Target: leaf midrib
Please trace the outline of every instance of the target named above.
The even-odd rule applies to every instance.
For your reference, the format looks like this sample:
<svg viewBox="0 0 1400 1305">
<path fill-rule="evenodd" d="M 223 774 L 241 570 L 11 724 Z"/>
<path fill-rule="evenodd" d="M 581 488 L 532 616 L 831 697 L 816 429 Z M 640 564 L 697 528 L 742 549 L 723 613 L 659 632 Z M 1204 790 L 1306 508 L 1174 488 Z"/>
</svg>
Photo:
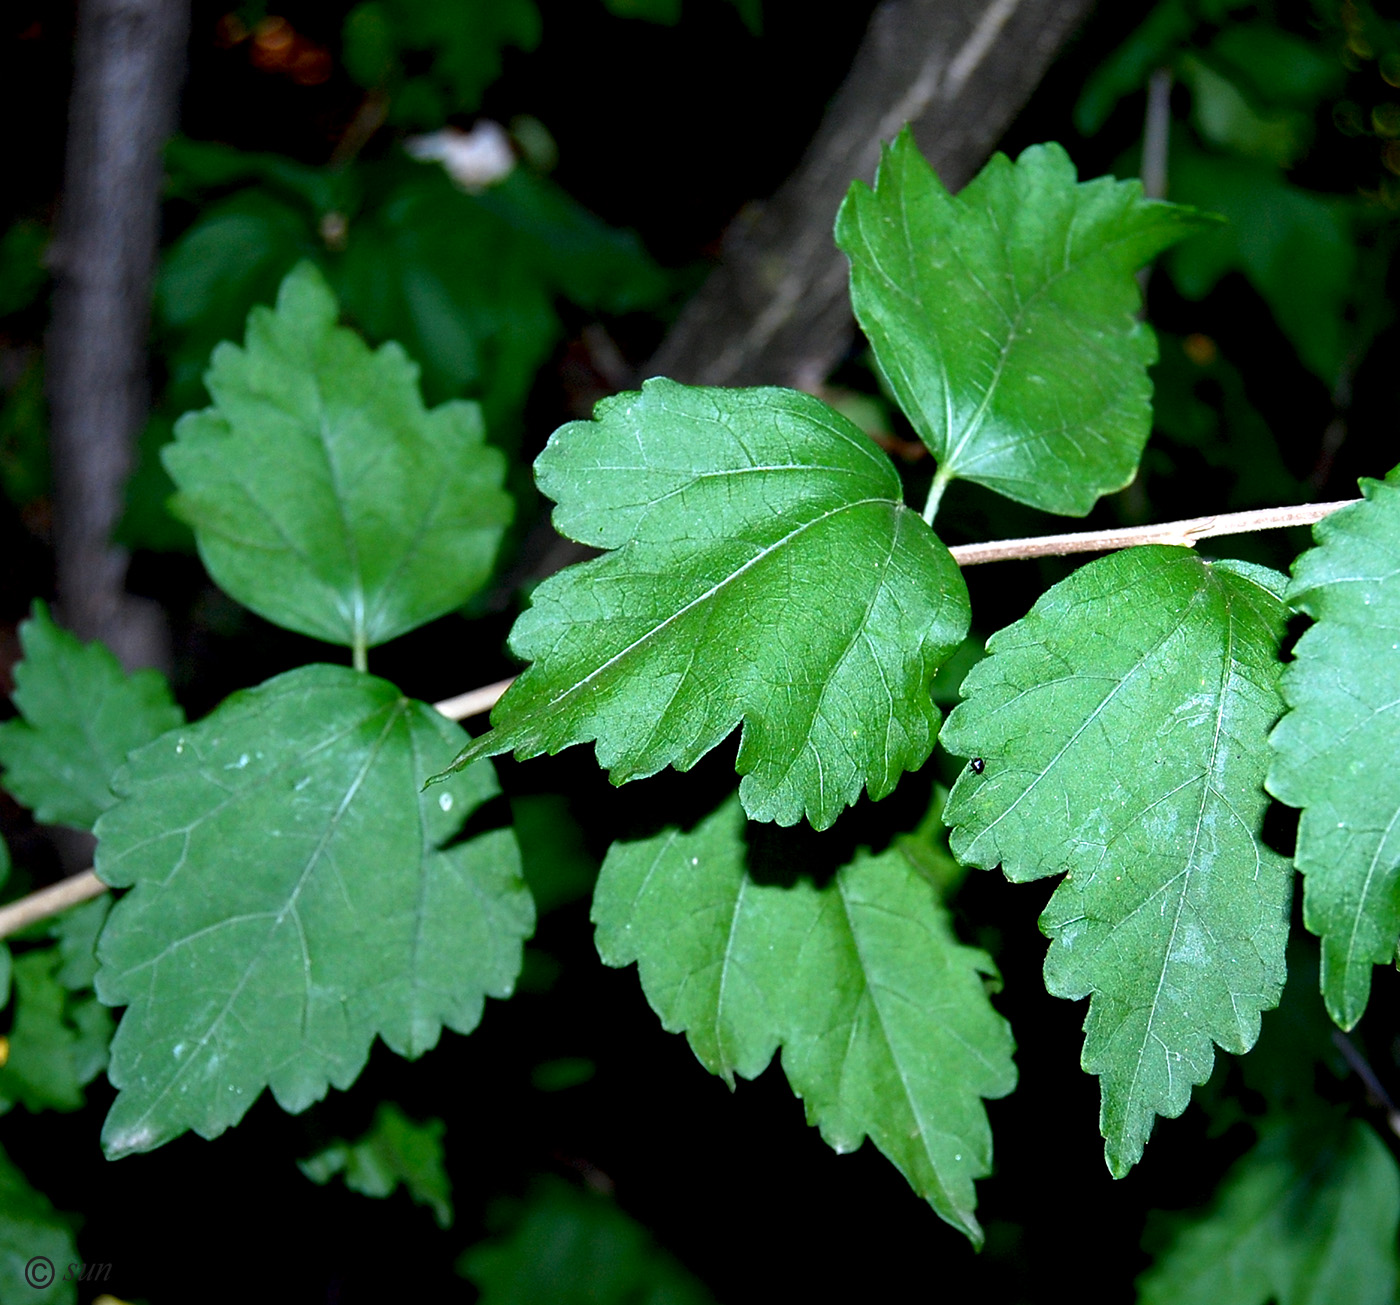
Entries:
<svg viewBox="0 0 1400 1305">
<path fill-rule="evenodd" d="M 694 609 L 711 600 L 761 562 L 774 555 L 808 530 L 840 514 L 873 504 L 883 504 L 899 510 L 903 505 L 889 498 L 872 497 L 839 505 L 801 524 L 771 544 L 765 546 L 730 573 L 652 627 L 573 684 L 543 703 L 536 704 L 527 709 L 522 720 L 501 728 L 507 737 L 513 737 L 524 723 L 538 716 L 553 712 L 559 705 L 659 635 Z M 469 748 L 463 757 L 482 755 L 473 748 Z M 490 734 L 479 740 L 477 746 L 486 745 Z M 507 742 L 498 745 L 501 751 L 514 745 Z"/>
<path fill-rule="evenodd" d="M 171 1093 L 187 1072 L 200 1060 L 209 1043 L 250 981 L 264 953 L 299 897 L 330 839 L 377 758 L 393 728 L 404 714 L 407 700 L 401 698 L 380 710 L 388 710 L 388 718 L 377 737 L 367 750 L 364 762 L 335 811 L 328 820 L 326 828 L 303 868 L 287 899 L 218 1014 L 214 1016 L 192 1052 L 127 1129 L 139 1127 Z M 302 934 L 306 984 L 302 1010 L 303 1026 L 310 1002 L 309 959 L 305 952 L 305 940 Z"/>
<path fill-rule="evenodd" d="M 1216 718 L 1209 757 L 1203 776 L 1202 792 L 1190 849 L 1180 874 L 1181 886 L 1171 931 L 1162 954 L 1163 958 L 1156 988 L 1150 1005 L 1144 1035 L 1137 1054 L 1133 1075 L 1128 1087 L 1127 1100 L 1130 1109 L 1137 1100 L 1137 1086 L 1145 1060 L 1148 1042 L 1156 1036 L 1153 1031 L 1167 972 L 1171 967 L 1171 954 L 1192 881 L 1193 869 L 1209 796 L 1216 789 L 1213 781 L 1219 768 L 1220 738 L 1227 701 L 1227 685 L 1234 672 L 1233 652 L 1236 636 L 1236 621 L 1225 586 L 1218 587 L 1226 610 L 1226 642 L 1221 661 L 1220 681 L 1218 685 Z M 1158 1037 L 1165 1052 L 1169 1095 L 1173 1084 L 1171 1049 Z M 1213 582 L 1208 572 L 1190 607 L 1196 607 L 1196 599 L 1206 595 Z M 1130 1122 L 1126 1118 L 1118 1136 L 1121 1145 L 1124 1141 Z"/>
</svg>

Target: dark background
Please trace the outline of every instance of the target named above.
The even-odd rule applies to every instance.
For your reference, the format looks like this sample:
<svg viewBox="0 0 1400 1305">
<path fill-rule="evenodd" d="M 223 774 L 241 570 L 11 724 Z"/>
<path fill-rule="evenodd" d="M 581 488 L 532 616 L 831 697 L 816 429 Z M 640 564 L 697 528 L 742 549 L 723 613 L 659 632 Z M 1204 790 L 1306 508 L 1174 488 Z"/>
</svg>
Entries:
<svg viewBox="0 0 1400 1305">
<path fill-rule="evenodd" d="M 12 1114 L 0 1124 L 5 1149 L 62 1210 L 82 1212 L 82 1258 L 115 1266 L 107 1290 L 145 1300 L 470 1298 L 472 1289 L 452 1272 L 457 1252 L 485 1235 L 494 1200 L 523 1194 L 541 1172 L 607 1188 L 725 1302 L 857 1298 L 1056 1300 L 1071 1292 L 1106 1302 L 1131 1299 L 1146 1211 L 1202 1203 L 1252 1136 L 1242 1127 L 1217 1131 L 1199 1106 L 1159 1126 L 1143 1162 L 1121 1183 L 1108 1178 L 1097 1130 L 1097 1082 L 1077 1070 L 1083 1007 L 1047 998 L 1038 975 L 1046 944 L 1035 921 L 1053 885 L 1018 887 L 973 870 L 956 902 L 962 936 L 992 950 L 1006 983 L 997 1005 L 1016 1029 L 1020 1083 L 1012 1098 L 990 1104 L 997 1172 L 978 1186 L 988 1246 L 980 1257 L 923 1205 L 873 1147 L 839 1158 L 810 1130 L 777 1065 L 731 1095 L 648 1010 L 634 972 L 605 970 L 593 951 L 586 899 L 544 914 L 518 996 L 489 1006 L 480 1029 L 408 1065 L 378 1047 L 359 1083 L 295 1118 L 264 1097 L 236 1131 L 210 1143 L 188 1135 L 152 1154 L 107 1164 L 97 1141 L 112 1090 L 99 1080 L 78 1116 Z M 607 222 L 636 230 L 655 258 L 695 285 L 729 221 L 791 172 L 846 70 L 872 7 L 767 0 L 761 37 L 749 33 L 727 4 L 691 2 L 677 28 L 612 18 L 584 0 L 545 0 L 539 50 L 510 51 L 482 112 L 504 122 L 523 112 L 544 121 L 559 146 L 555 180 Z M 1099 505 L 1087 527 L 1269 504 L 1280 482 L 1313 499 L 1350 497 L 1358 475 L 1383 475 L 1396 460 L 1400 386 L 1394 323 L 1377 333 L 1350 370 L 1343 442 L 1327 463 L 1322 440 L 1338 413 L 1337 393 L 1296 362 L 1289 340 L 1243 275 L 1228 274 L 1202 302 L 1188 302 L 1160 272 L 1150 282 L 1149 313 L 1177 370 L 1185 337 L 1204 336 L 1233 366 L 1269 440 L 1240 466 L 1223 469 L 1207 450 L 1159 437 L 1137 487 Z M 196 2 L 181 128 L 189 136 L 324 164 L 362 94 L 339 69 L 314 87 L 262 70 L 217 34 L 226 5 Z M 73 18 L 71 5 L 11 0 L 0 23 L 0 113 L 9 130 L 0 219 L 52 221 L 61 175 Z M 269 626 L 218 597 L 191 554 L 138 551 L 130 584 L 167 606 L 175 638 L 175 683 L 192 714 L 286 666 L 340 655 Z M 403 1195 L 379 1202 L 305 1180 L 293 1163 L 330 1139 L 362 1133 L 382 1098 L 444 1121 L 458 1221 L 447 1235 Z M 564 793 L 588 851 L 600 859 L 611 838 L 695 818 L 732 786 L 732 751 L 725 747 L 692 772 L 611 790 L 586 749 L 499 770 L 510 795 Z M 1003 142 L 1010 153 L 1041 139 L 1061 139 L 1086 177 L 1131 166 L 1141 133 L 1143 95 L 1130 95 L 1096 136 L 1080 136 L 1071 115 L 1085 81 L 1131 33 L 1143 10 L 1105 4 L 1061 57 Z M 442 621 L 376 654 L 374 669 L 429 701 L 513 672 L 503 644 L 520 599 L 511 595 L 496 609 Z M 14 631 L 35 596 L 52 596 L 47 506 L 40 500 L 6 506 L 1 527 L 0 640 L 6 674 L 18 651 Z M 1330 195 L 1386 194 L 1374 137 L 1333 130 L 1331 102 L 1318 108 L 1318 141 L 1290 174 L 1297 184 Z M 968 576 L 979 637 L 1018 617 L 1073 561 L 979 567 Z M 524 454 L 530 458 L 578 400 L 578 337 L 589 315 L 565 307 L 566 337 L 539 378 L 524 417 Z M 950 489 L 940 527 L 948 543 L 1066 528 L 961 483 Z M 941 755 L 882 805 L 864 803 L 837 826 L 843 846 L 880 845 L 922 816 L 935 774 L 950 781 L 956 763 Z M 1400 992 L 1394 971 L 1378 971 L 1364 1042 L 1382 1075 L 1395 1079 L 1393 1015 Z M 16 859 L 35 882 L 58 875 L 57 855 L 12 804 L 0 813 Z M 636 313 L 608 323 L 628 361 L 640 366 L 666 331 L 666 314 Z M 276 8 L 306 38 L 334 50 L 345 5 L 287 3 Z M 1300 534 L 1212 541 L 1211 550 L 1284 567 L 1308 537 Z M 0 342 L 10 356 L 42 346 L 46 302 L 5 320 Z M 531 1086 L 536 1066 L 568 1056 L 597 1066 L 589 1082 L 557 1092 Z M 1322 43 L 1328 30 L 1310 6 L 1278 4 L 1275 20 Z M 834 379 L 853 390 L 876 390 L 859 347 Z M 1323 1074 L 1323 1091 L 1370 1112 L 1358 1083 Z M 1374 69 L 1359 64 L 1342 94 L 1376 96 Z M 167 205 L 166 242 L 197 216 L 197 206 Z M 1205 376 L 1196 392 L 1224 412 L 1224 388 Z M 1284 812 L 1273 835 L 1285 852 L 1292 834 Z M 1374 295 L 1393 294 L 1387 262 Z M 1371 230 L 1395 225 L 1382 204 Z M 366 153 L 394 148 L 387 132 Z"/>
</svg>

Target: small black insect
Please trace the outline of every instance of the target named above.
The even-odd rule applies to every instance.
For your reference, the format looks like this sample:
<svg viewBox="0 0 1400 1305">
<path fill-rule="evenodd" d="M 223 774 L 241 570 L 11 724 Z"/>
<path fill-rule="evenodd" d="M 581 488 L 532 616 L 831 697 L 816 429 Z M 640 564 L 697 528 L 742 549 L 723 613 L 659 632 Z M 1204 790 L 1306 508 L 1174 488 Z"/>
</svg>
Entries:
<svg viewBox="0 0 1400 1305">
<path fill-rule="evenodd" d="M 970 765 L 973 772 L 979 774 L 983 772 L 985 768 L 985 761 L 979 757 L 971 758 Z"/>
</svg>

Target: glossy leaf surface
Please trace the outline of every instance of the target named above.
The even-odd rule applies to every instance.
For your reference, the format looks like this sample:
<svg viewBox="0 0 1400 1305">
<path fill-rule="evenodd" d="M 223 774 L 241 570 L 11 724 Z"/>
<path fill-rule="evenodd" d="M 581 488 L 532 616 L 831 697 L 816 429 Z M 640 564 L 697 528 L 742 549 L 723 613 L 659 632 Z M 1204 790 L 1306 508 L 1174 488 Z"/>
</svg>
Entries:
<svg viewBox="0 0 1400 1305">
<path fill-rule="evenodd" d="M 668 1031 L 684 1032 L 701 1063 L 727 1080 L 758 1076 L 781 1044 L 785 1074 L 825 1139 L 840 1152 L 855 1150 L 868 1135 L 940 1215 L 980 1244 L 973 1181 L 990 1171 L 991 1137 L 981 1098 L 1004 1096 L 1015 1084 L 1010 1029 L 989 1003 L 983 978 L 996 973 L 986 953 L 959 944 L 934 888 L 899 851 L 859 856 L 821 890 L 805 879 L 789 885 L 756 882 L 747 868 L 742 809 L 733 798 L 688 834 L 672 829 L 650 840 L 613 846 L 603 866 L 593 906 L 600 956 L 612 966 L 637 962 L 645 993 Z"/>
<path fill-rule="evenodd" d="M 99 642 L 85 644 L 53 622 L 44 604 L 36 602 L 32 616 L 19 627 L 24 657 L 16 666 L 13 700 L 21 718 L 0 724 L 0 760 L 5 788 L 42 822 L 90 829 L 100 814 L 115 801 L 109 782 L 130 751 L 183 722 L 184 717 L 164 677 L 154 669 L 127 675 L 109 650 Z"/>
<path fill-rule="evenodd" d="M 1052 943 L 1044 968 L 1049 992 L 1070 999 L 1090 998 L 1082 1065 L 1102 1079 L 1101 1125 L 1110 1170 L 1120 1177 L 1140 1158 L 1156 1114 L 1178 1116 L 1213 1067 L 1213 1044 L 1246 1052 L 1257 1038 L 1261 1011 L 1276 1006 L 1283 983 L 1292 867 L 1261 840 L 1268 733 L 1280 713 L 1278 648 L 1284 625 L 1283 576 L 1238 562 L 1205 563 L 1188 549 L 1157 546 L 1127 550 L 1087 565 L 1046 593 L 1025 618 L 991 637 L 989 658 L 970 671 L 941 739 L 950 752 L 984 759 L 981 774 L 968 767 L 956 782 L 945 812 L 956 856 L 979 867 L 1001 867 L 1013 882 L 1064 874 L 1040 921 Z"/>
<path fill-rule="evenodd" d="M 1023 503 L 1061 514 L 1084 515 L 1100 496 L 1131 481 L 1151 426 L 1149 365 L 1156 359 L 1155 338 L 1137 316 L 1141 297 L 1133 273 L 1156 254 L 1206 223 L 1193 209 L 1142 199 L 1140 183 L 1102 179 L 1077 185 L 1074 166 L 1059 145 L 1031 146 L 1014 163 L 998 154 L 958 196 L 949 196 L 906 130 L 883 154 L 874 189 L 854 183 L 837 220 L 837 241 L 851 259 L 851 300 L 882 374 L 936 459 L 939 477 L 971 479 Z"/>
<path fill-rule="evenodd" d="M 162 456 L 179 489 L 174 507 L 194 529 L 201 556 L 214 580 L 233 597 L 276 624 L 329 642 L 362 647 L 380 644 L 460 605 L 485 582 L 513 507 L 501 486 L 505 460 L 486 444 L 477 408 L 458 401 L 425 410 L 417 386 L 417 368 L 396 344 L 371 352 L 354 333 L 336 326 L 337 303 L 318 271 L 303 263 L 284 280 L 275 311 L 257 307 L 250 315 L 244 347 L 225 343 L 215 350 L 206 380 L 215 406 L 184 417 Z"/>
<path fill-rule="evenodd" d="M 1316 622 L 1297 642 L 1282 688 L 1290 709 L 1270 739 L 1275 754 L 1268 778 L 1270 792 L 1301 811 L 1295 860 L 1304 877 L 1304 921 L 1322 940 L 1321 988 L 1333 1020 L 1348 1030 L 1360 1019 L 1369 999 L 1372 965 L 1396 962 L 1400 927 L 1400 773 L 1393 761 L 1400 753 L 1400 587 L 1400 471 L 1383 482 L 1363 481 L 1366 501 L 1329 516 L 1313 527 L 1317 546 L 1297 559 L 1287 598 Z"/>
<path fill-rule="evenodd" d="M 920 767 L 931 751 L 939 715 L 928 690 L 933 673 L 963 638 L 970 618 L 965 584 L 947 549 L 901 500 L 900 480 L 886 457 L 860 430 L 812 397 L 790 390 L 693 388 L 653 379 L 641 391 L 602 402 L 592 422 L 574 422 L 557 431 L 535 465 L 541 490 L 557 501 L 554 526 L 569 538 L 613 552 L 545 580 L 511 633 L 512 652 L 532 662 L 492 712 L 493 730 L 464 752 L 462 761 L 509 750 L 525 758 L 595 739 L 598 759 L 618 784 L 670 766 L 685 770 L 744 722 L 737 764 L 744 807 L 754 819 L 827 827 L 865 788 L 873 799 L 888 794 L 903 771 Z"/>
<path fill-rule="evenodd" d="M 376 1034 L 395 1052 L 412 1058 L 436 1045 L 442 1026 L 468 1033 L 480 1019 L 484 997 L 510 995 L 534 917 L 512 834 L 499 829 L 458 841 L 464 821 L 499 790 L 489 766 L 472 767 L 425 793 L 422 779 L 444 766 L 465 739 L 459 727 L 377 679 L 339 667 L 309 666 L 232 696 L 202 723 L 169 733 L 135 754 L 116 784 L 123 800 L 100 821 L 97 872 L 112 886 L 135 886 L 115 905 L 99 943 L 98 994 L 106 1004 L 127 1006 L 113 1044 L 110 1077 L 120 1091 L 103 1133 L 109 1156 L 149 1149 L 189 1128 L 211 1138 L 239 1120 L 265 1085 L 288 1111 L 300 1110 L 359 1075 Z"/>
</svg>

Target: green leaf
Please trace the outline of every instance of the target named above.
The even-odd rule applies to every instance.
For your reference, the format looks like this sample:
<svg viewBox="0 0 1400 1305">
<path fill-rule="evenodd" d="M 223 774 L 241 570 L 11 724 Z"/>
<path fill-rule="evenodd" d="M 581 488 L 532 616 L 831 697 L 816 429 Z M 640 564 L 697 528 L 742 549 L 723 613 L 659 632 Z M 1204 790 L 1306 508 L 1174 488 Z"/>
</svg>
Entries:
<svg viewBox="0 0 1400 1305">
<path fill-rule="evenodd" d="M 464 196 L 465 203 L 474 203 L 511 231 L 544 281 L 575 304 L 591 310 L 619 314 L 657 306 L 669 289 L 668 277 L 650 257 L 633 231 L 611 227 L 586 209 L 554 182 L 517 167 L 505 179 L 475 196 Z"/>
<path fill-rule="evenodd" d="M 932 675 L 966 634 L 970 614 L 964 582 L 948 551 L 901 499 L 900 480 L 885 455 L 856 427 L 809 395 L 778 389 L 729 390 L 686 387 L 661 379 L 599 404 L 592 422 L 572 422 L 556 432 L 536 463 L 539 486 L 558 503 L 553 524 L 567 537 L 614 552 L 545 580 L 511 633 L 511 650 L 534 664 L 519 677 L 492 713 L 493 731 L 474 742 L 457 763 L 513 749 L 522 758 L 597 739 L 597 757 L 617 784 L 673 766 L 686 770 L 743 721 L 738 761 L 744 807 L 754 819 L 828 827 L 865 786 L 873 800 L 889 794 L 903 771 L 920 767 L 931 751 L 939 714 L 928 693 Z"/>
<path fill-rule="evenodd" d="M 1141 298 L 1133 272 L 1159 252 L 1206 224 L 1205 216 L 1180 206 L 1142 199 L 1140 183 L 1102 179 L 1077 185 L 1074 166 L 1059 145 L 1032 146 L 1014 163 L 998 154 L 957 197 L 946 192 L 907 130 L 882 153 L 874 190 L 855 181 L 837 218 L 837 242 L 851 259 L 851 301 L 882 375 L 919 434 L 938 459 L 938 486 L 953 478 L 971 479 L 1020 502 L 1061 514 L 1084 515 L 1100 496 L 1131 481 L 1151 426 L 1151 386 L 1146 369 L 1157 357 L 1152 331 L 1135 317 Z"/>
<path fill-rule="evenodd" d="M 1221 25 L 1231 11 L 1252 5 L 1253 0 L 1161 0 L 1151 10 L 1145 21 L 1115 50 L 1098 63 L 1086 79 L 1074 109 L 1074 125 L 1083 136 L 1098 134 L 1122 99 L 1144 89 L 1154 69 L 1172 66 L 1178 51 L 1203 21 Z"/>
<path fill-rule="evenodd" d="M 1321 42 L 1305 38 L 1269 22 L 1235 22 L 1224 27 L 1211 43 L 1208 54 L 1213 63 L 1228 70 L 1259 102 L 1300 108 L 1312 113 L 1321 101 L 1339 96 L 1346 81 L 1346 64 Z"/>
<path fill-rule="evenodd" d="M 11 974 L 14 982 L 13 1010 L 0 1064 L 0 1113 L 22 1104 L 30 1113 L 43 1110 L 74 1111 L 86 1104 L 83 1089 L 106 1068 L 114 1024 L 109 1011 L 94 998 L 92 990 L 96 970 L 95 941 L 111 903 L 105 896 L 71 908 L 28 930 L 25 938 L 48 937 L 55 945 L 28 950 L 12 963 L 9 949 L 0 944 L 1 995 L 8 1000 Z"/>
<path fill-rule="evenodd" d="M 1329 1012 L 1340 1026 L 1350 1030 L 1364 1013 L 1370 990 L 1372 965 L 1396 962 L 1400 921 L 1400 777 L 1389 761 L 1400 748 L 1400 727 L 1394 710 L 1400 691 L 1400 478 L 1399 468 L 1384 481 L 1361 481 L 1366 501 L 1333 514 L 1313 526 L 1317 545 L 1296 560 L 1286 598 L 1316 622 L 1298 641 L 1283 680 L 1283 695 L 1290 709 L 1271 737 L 1274 759 L 1268 777 L 1268 790 L 1287 805 L 1302 808 L 1295 863 L 1304 876 L 1304 922 L 1322 941 L 1321 986 Z"/>
<path fill-rule="evenodd" d="M 303 258 L 316 256 L 321 246 L 316 237 L 316 214 L 302 203 L 294 202 L 260 188 L 251 188 L 202 205 L 199 216 L 164 253 L 155 287 L 156 320 L 167 341 L 171 400 L 183 409 L 203 402 L 202 378 L 212 350 L 220 341 L 237 335 L 252 305 L 272 300 L 284 275 Z"/>
<path fill-rule="evenodd" d="M 416 1203 L 431 1208 L 438 1226 L 445 1229 L 452 1225 L 451 1185 L 445 1170 L 442 1139 L 446 1125 L 439 1119 L 430 1119 L 419 1125 L 410 1119 L 392 1102 L 380 1103 L 370 1130 L 354 1142 L 337 1141 L 308 1159 L 297 1162 L 300 1169 L 312 1181 L 323 1185 L 340 1173 L 347 1188 L 372 1198 L 387 1198 L 402 1184 Z"/>
<path fill-rule="evenodd" d="M 56 1212 L 48 1198 L 32 1187 L 6 1154 L 0 1150 L 0 1300 L 35 1305 L 75 1305 L 78 1296 L 75 1283 L 65 1277 L 66 1267 L 79 1259 L 71 1223 Z"/>
<path fill-rule="evenodd" d="M 122 801 L 98 822 L 97 874 L 114 887 L 136 886 L 115 905 L 99 943 L 97 992 L 106 1004 L 127 1006 L 112 1047 L 111 1081 L 120 1091 L 103 1133 L 109 1156 L 153 1148 L 189 1127 L 210 1138 L 238 1121 L 267 1084 L 284 1109 L 298 1111 L 359 1075 L 376 1033 L 397 1053 L 414 1058 L 435 1045 L 443 1024 L 465 1034 L 478 1024 L 485 996 L 509 996 L 534 919 L 512 834 L 503 828 L 461 840 L 462 823 L 499 789 L 489 765 L 470 769 L 424 794 L 422 778 L 445 765 L 465 738 L 460 728 L 385 682 L 343 668 L 311 665 L 230 697 L 202 723 L 166 735 L 135 754 L 116 782 Z"/>
<path fill-rule="evenodd" d="M 1084 136 L 1098 134 L 1120 101 L 1145 87 L 1154 69 L 1170 64 L 1177 48 L 1188 39 L 1199 21 L 1187 0 L 1160 0 L 1150 11 L 1145 21 L 1115 50 L 1098 62 L 1085 81 L 1073 111 L 1075 128 Z"/>
<path fill-rule="evenodd" d="M 493 0 L 489 3 L 425 3 L 421 0 L 374 0 L 355 6 L 347 16 L 343 32 L 343 60 L 348 74 L 363 86 L 388 91 L 391 121 L 409 126 L 438 127 L 449 114 L 475 112 L 483 93 L 500 75 L 503 48 L 533 49 L 540 40 L 541 19 L 532 0 Z M 409 65 L 422 70 L 409 76 Z"/>
<path fill-rule="evenodd" d="M 247 182 L 260 182 L 260 189 L 240 192 L 246 199 L 271 192 L 299 202 L 314 216 L 354 207 L 358 196 L 356 169 L 344 167 L 318 167 L 296 161 L 283 154 L 245 150 L 218 142 L 177 135 L 166 144 L 165 155 L 168 197 L 177 197 L 202 206 L 209 191 Z M 207 310 L 207 304 L 192 308 L 196 315 Z M 179 313 L 181 306 L 172 302 L 167 308 Z M 237 251 L 245 255 L 253 251 L 244 249 Z"/>
<path fill-rule="evenodd" d="M 1282 332 L 1294 346 L 1302 363 L 1331 387 L 1355 344 L 1356 328 L 1347 318 L 1357 288 L 1357 252 L 1352 205 L 1342 198 L 1313 193 L 1287 182 L 1275 166 L 1251 160 L 1210 156 L 1178 141 L 1173 148 L 1171 162 L 1172 193 L 1186 201 L 1211 208 L 1228 219 L 1227 224 L 1174 251 L 1165 266 L 1178 290 L 1189 299 L 1203 299 L 1228 272 L 1241 271 L 1268 306 Z"/>
<path fill-rule="evenodd" d="M 73 1111 L 84 1105 L 83 1088 L 106 1068 L 113 1024 L 110 1013 L 90 995 L 72 997 L 60 978 L 66 960 L 58 947 L 49 947 L 25 953 L 13 961 L 15 1018 L 8 1036 L 8 1054 L 0 1074 L 0 1112 L 19 1104 L 34 1113 L 46 1109 Z"/>
<path fill-rule="evenodd" d="M 35 601 L 33 615 L 19 627 L 24 659 L 15 666 L 13 701 L 22 718 L 0 724 L 0 763 L 5 769 L 2 783 L 19 802 L 31 808 L 40 822 L 90 829 L 100 814 L 116 801 L 109 782 L 129 752 L 183 722 L 184 717 L 161 673 L 150 669 L 127 676 L 112 653 L 99 642 L 85 644 L 53 622 L 44 603 Z"/>
<path fill-rule="evenodd" d="M 1312 121 L 1299 111 L 1263 109 L 1257 106 L 1232 79 L 1204 60 L 1189 55 L 1182 58 L 1179 65 L 1182 79 L 1192 90 L 1192 122 L 1206 141 L 1247 157 L 1261 159 L 1286 169 L 1307 149 L 1312 133 Z"/>
<path fill-rule="evenodd" d="M 1393 1305 L 1397 1279 L 1397 1233 L 1400 1229 L 1400 1175 L 1393 1157 L 1371 1128 L 1357 1120 L 1322 1129 L 1276 1124 L 1226 1175 L 1210 1208 L 1192 1217 L 1179 1218 L 1161 1257 L 1139 1281 L 1139 1305 L 1332 1305 Z"/>
<path fill-rule="evenodd" d="M 215 350 L 206 380 L 215 406 L 183 417 L 163 458 L 179 489 L 175 509 L 194 527 L 202 559 L 215 581 L 236 599 L 273 622 L 316 638 L 360 648 L 380 644 L 464 603 L 486 580 L 512 507 L 501 487 L 505 460 L 486 444 L 476 407 L 456 401 L 425 411 L 417 389 L 417 370 L 396 344 L 371 352 L 354 333 L 336 326 L 337 303 L 317 270 L 303 263 L 284 280 L 275 311 L 259 308 L 250 313 L 245 347 L 224 344 Z"/>
<path fill-rule="evenodd" d="M 560 296 L 595 311 L 622 312 L 656 305 L 668 290 L 668 281 L 632 234 L 607 227 L 552 183 L 521 168 L 479 195 L 463 193 L 438 165 L 394 159 L 366 170 L 372 202 L 350 222 L 344 254 L 330 261 L 330 273 L 350 318 L 372 338 L 399 340 L 423 369 L 424 393 L 446 397 L 467 392 L 480 398 L 492 430 L 516 420 L 537 374 L 564 331 L 553 301 Z"/>
<path fill-rule="evenodd" d="M 684 1032 L 701 1063 L 727 1081 L 760 1074 L 781 1043 L 786 1076 L 825 1139 L 839 1152 L 855 1150 L 868 1135 L 942 1217 L 980 1245 L 973 1180 L 990 1172 L 991 1136 L 981 1098 L 1005 1096 L 1015 1084 L 1010 1027 L 991 1007 L 983 977 L 996 974 L 986 953 L 959 945 L 931 883 L 898 851 L 859 856 L 822 889 L 804 880 L 790 886 L 756 882 L 745 868 L 744 823 L 739 803 L 732 798 L 689 834 L 672 829 L 650 840 L 613 846 L 603 866 L 592 910 L 600 956 L 613 967 L 637 962 L 645 994 L 669 1031 Z"/>
<path fill-rule="evenodd" d="M 632 233 L 607 226 L 552 182 L 521 167 L 481 194 L 466 194 L 437 164 L 414 162 L 401 155 L 347 169 L 310 169 L 279 158 L 186 141 L 171 153 L 188 196 L 202 200 L 210 187 L 255 176 L 267 184 L 204 202 L 201 215 L 166 253 L 157 289 L 157 318 L 169 340 L 170 404 L 194 407 L 205 401 L 201 378 L 214 345 L 239 333 L 252 306 L 274 299 L 280 279 L 303 257 L 317 261 L 340 296 L 347 321 L 373 340 L 397 340 L 421 367 L 423 392 L 430 402 L 467 395 L 480 399 L 494 437 L 516 422 L 536 374 L 564 332 L 554 301 L 560 296 L 592 311 L 620 313 L 658 306 L 672 285 Z"/>
<path fill-rule="evenodd" d="M 482 196 L 467 195 L 454 186 L 439 165 L 419 163 L 380 180 L 386 188 L 381 201 L 350 226 L 346 250 L 331 271 L 350 317 L 372 338 L 399 340 L 422 368 L 428 394 L 479 396 L 490 422 L 516 421 L 539 368 L 545 364 L 562 330 L 553 305 L 553 291 L 536 268 L 533 252 L 481 204 Z"/>
<path fill-rule="evenodd" d="M 655 1242 L 648 1231 L 602 1195 L 578 1191 L 555 1179 L 540 1183 L 507 1235 L 469 1249 L 461 1258 L 457 1269 L 479 1289 L 481 1305 L 534 1305 L 545 1300 L 554 1305 L 707 1305 L 712 1300 L 705 1287 Z"/>
<path fill-rule="evenodd" d="M 1268 732 L 1280 714 L 1278 646 L 1284 629 L 1283 576 L 1240 562 L 1205 563 L 1189 549 L 1154 546 L 1123 551 L 1085 566 L 1042 596 L 1027 617 L 991 637 L 989 658 L 971 671 L 941 737 L 949 752 L 983 759 L 981 774 L 969 767 L 958 779 L 946 808 L 953 852 L 966 863 L 1002 869 L 1015 882 L 1065 874 L 1039 921 L 1052 943 L 1044 966 L 1047 990 L 1069 1000 L 1091 996 L 1082 1065 L 1102 1078 L 1101 1124 L 1110 1171 L 1121 1177 L 1139 1159 L 1156 1115 L 1178 1116 L 1214 1065 L 1213 1045 L 1245 1053 L 1258 1037 L 1260 1012 L 1277 1004 L 1284 980 L 1291 866 L 1261 841 Z"/>
</svg>

